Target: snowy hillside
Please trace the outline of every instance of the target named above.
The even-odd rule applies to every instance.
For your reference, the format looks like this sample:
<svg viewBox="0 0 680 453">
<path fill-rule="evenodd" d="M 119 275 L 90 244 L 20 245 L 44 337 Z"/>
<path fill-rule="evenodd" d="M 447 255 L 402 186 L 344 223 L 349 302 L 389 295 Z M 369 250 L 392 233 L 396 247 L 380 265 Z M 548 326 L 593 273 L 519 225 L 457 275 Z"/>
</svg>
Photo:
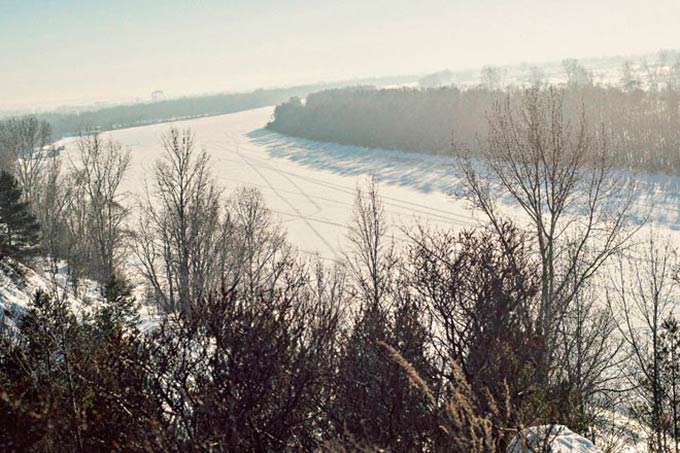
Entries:
<svg viewBox="0 0 680 453">
<path fill-rule="evenodd" d="M 8 328 L 14 329 L 16 321 L 26 309 L 34 297 L 36 293 L 40 291 L 55 297 L 64 298 L 68 301 L 70 306 L 76 310 L 86 310 L 103 301 L 99 286 L 89 280 L 82 280 L 76 289 L 69 281 L 66 265 L 60 265 L 55 273 L 49 271 L 47 266 L 39 262 L 32 268 L 22 264 L 8 261 L 0 264 L 0 315 L 2 320 Z"/>
</svg>

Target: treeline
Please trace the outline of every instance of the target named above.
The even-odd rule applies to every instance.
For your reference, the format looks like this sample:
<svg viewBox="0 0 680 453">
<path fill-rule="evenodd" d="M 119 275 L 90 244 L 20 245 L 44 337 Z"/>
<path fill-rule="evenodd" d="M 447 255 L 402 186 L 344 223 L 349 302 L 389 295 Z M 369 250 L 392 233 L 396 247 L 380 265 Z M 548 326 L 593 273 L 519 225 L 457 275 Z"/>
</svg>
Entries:
<svg viewBox="0 0 680 453">
<path fill-rule="evenodd" d="M 344 88 L 309 94 L 305 99 L 293 98 L 275 108 L 274 120 L 267 127 L 279 132 L 309 139 L 378 148 L 406 150 L 435 153 L 450 152 L 454 130 L 458 137 L 466 143 L 473 143 L 477 133 L 483 131 L 484 117 L 486 111 L 498 96 L 498 92 L 485 89 L 460 90 L 454 87 L 421 90 L 408 88 L 379 90 L 372 87 Z"/>
<path fill-rule="evenodd" d="M 309 139 L 375 148 L 395 149 L 440 154 L 467 149 L 476 152 L 487 145 L 487 116 L 499 102 L 516 102 L 523 97 L 523 89 L 509 87 L 500 90 L 498 79 L 491 67 L 486 69 L 485 83 L 473 88 L 462 90 L 453 86 L 427 89 L 403 89 L 345 88 L 310 94 L 304 99 L 294 98 L 278 106 L 269 128 L 285 134 Z M 680 172 L 680 64 L 665 77 L 663 83 L 658 82 L 643 91 L 630 73 L 626 77 L 625 88 L 594 85 L 588 72 L 577 64 L 571 64 L 568 68 L 569 82 L 559 89 L 565 100 L 564 114 L 577 124 L 583 106 L 593 127 L 604 126 L 611 135 L 611 160 L 619 167 L 676 173 Z M 543 86 L 538 77 L 533 86 Z"/>
<path fill-rule="evenodd" d="M 115 106 L 95 110 L 76 113 L 50 113 L 40 114 L 39 118 L 49 122 L 56 138 L 68 135 L 76 135 L 81 132 L 103 131 L 149 124 L 171 120 L 223 114 L 267 106 L 281 102 L 291 96 L 303 96 L 309 92 L 321 88 L 317 86 L 306 86 L 286 89 L 257 90 L 247 93 L 221 94 L 174 99 L 154 102 Z"/>
<path fill-rule="evenodd" d="M 677 266 L 672 246 L 652 238 L 644 249 L 631 249 L 632 225 L 626 195 L 632 189 L 612 176 L 606 132 L 585 122 L 566 128 L 563 97 L 553 90 L 533 90 L 517 104 L 504 104 L 490 114 L 484 163 L 462 162 L 470 196 L 488 221 L 484 227 L 456 232 L 420 225 L 406 231 L 406 239 L 396 242 L 374 180 L 357 187 L 345 258 L 331 264 L 300 258 L 254 188 L 243 188 L 226 195 L 212 177 L 207 153 L 196 149 L 191 131 L 170 128 L 161 140 L 165 155 L 156 163 L 147 194 L 133 213 L 123 207 L 120 178 L 127 170 L 127 153 L 120 145 L 94 137 L 82 137 L 73 168 L 60 174 L 40 169 L 38 181 L 56 180 L 55 185 L 20 186 L 34 212 L 41 213 L 54 192 L 66 208 L 41 218 L 43 253 L 51 260 L 65 259 L 83 275 L 102 281 L 104 300 L 80 312 L 57 294 L 40 293 L 16 323 L 17 331 L 2 331 L 0 347 L 0 445 L 4 451 L 217 451 L 358 450 L 488 452 L 505 451 L 514 439 L 528 451 L 546 451 L 554 433 L 547 428 L 541 437 L 526 435 L 531 426 L 563 424 L 593 440 L 605 452 L 641 442 L 654 452 L 675 451 L 680 444 L 680 375 L 677 370 L 680 336 L 672 307 L 677 298 Z M 509 193 L 529 223 L 522 227 L 499 215 L 495 201 Z M 139 304 L 156 307 L 156 315 L 142 320 Z M 140 299 L 132 298 L 131 276 L 140 277 Z M 9 154 L 7 171 L 17 174 L 19 160 Z M 25 258 L 13 254 L 0 261 L 3 268 Z"/>
<path fill-rule="evenodd" d="M 304 96 L 311 92 L 324 89 L 362 83 L 389 84 L 411 79 L 414 77 L 400 77 L 367 79 L 363 81 L 356 81 L 313 84 L 284 88 L 258 89 L 251 92 L 217 94 L 185 97 L 160 101 L 115 106 L 75 113 L 52 112 L 39 114 L 39 118 L 49 123 L 55 139 L 70 135 L 77 135 L 82 132 L 103 131 L 181 119 L 224 114 L 273 105 L 283 102 L 293 96 Z"/>
</svg>

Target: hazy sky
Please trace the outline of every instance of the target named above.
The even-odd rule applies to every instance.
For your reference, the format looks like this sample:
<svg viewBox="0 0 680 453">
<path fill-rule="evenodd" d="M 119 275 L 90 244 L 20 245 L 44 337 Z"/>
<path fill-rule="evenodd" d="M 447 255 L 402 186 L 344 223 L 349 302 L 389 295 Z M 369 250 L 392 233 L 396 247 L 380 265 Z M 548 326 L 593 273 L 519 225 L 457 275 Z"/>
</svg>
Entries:
<svg viewBox="0 0 680 453">
<path fill-rule="evenodd" d="M 428 72 L 445 68 L 460 69 L 496 64 L 558 60 L 565 58 L 639 53 L 680 47 L 680 0 L 345 0 L 341 1 L 265 0 L 156 0 L 86 0 L 0 0 L 0 108 L 147 97 L 157 88 L 171 95 L 245 89 L 365 76 Z"/>
</svg>

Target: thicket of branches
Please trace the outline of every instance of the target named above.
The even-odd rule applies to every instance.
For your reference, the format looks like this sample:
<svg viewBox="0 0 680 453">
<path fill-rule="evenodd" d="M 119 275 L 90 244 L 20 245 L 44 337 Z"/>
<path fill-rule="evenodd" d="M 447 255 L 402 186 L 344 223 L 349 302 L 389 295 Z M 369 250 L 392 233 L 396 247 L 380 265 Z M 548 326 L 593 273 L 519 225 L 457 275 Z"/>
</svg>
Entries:
<svg viewBox="0 0 680 453">
<path fill-rule="evenodd" d="M 677 269 L 672 248 L 652 240 L 645 254 L 631 247 L 626 186 L 615 178 L 609 143 L 582 110 L 581 122 L 566 122 L 567 102 L 560 91 L 533 89 L 490 110 L 484 163 L 463 162 L 470 197 L 487 219 L 486 226 L 462 231 L 435 230 L 423 224 L 401 232 L 407 237 L 397 243 L 374 179 L 357 188 L 345 257 L 330 265 L 299 256 L 255 189 L 242 188 L 226 196 L 212 178 L 208 154 L 195 148 L 192 131 L 169 129 L 160 142 L 166 155 L 157 162 L 146 193 L 131 216 L 122 189 L 129 159 L 121 145 L 95 137 L 84 137 L 69 162 L 35 156 L 41 167 L 30 205 L 41 223 L 43 253 L 55 264 L 64 259 L 79 273 L 101 281 L 105 300 L 82 311 L 60 293 L 38 293 L 13 330 L 3 330 L 0 343 L 0 446 L 5 451 L 211 451 L 356 450 L 493 452 L 527 442 L 525 427 L 562 424 L 591 438 L 604 451 L 615 451 L 643 431 L 650 451 L 674 451 L 680 438 L 678 353 L 680 337 L 671 306 L 677 299 Z M 494 202 L 509 194 L 520 208 L 517 223 L 501 216 Z M 142 318 L 141 303 L 157 308 L 153 317 Z M 138 298 L 132 296 L 131 282 L 139 278 Z M 638 425 L 621 427 L 619 418 Z"/>
</svg>

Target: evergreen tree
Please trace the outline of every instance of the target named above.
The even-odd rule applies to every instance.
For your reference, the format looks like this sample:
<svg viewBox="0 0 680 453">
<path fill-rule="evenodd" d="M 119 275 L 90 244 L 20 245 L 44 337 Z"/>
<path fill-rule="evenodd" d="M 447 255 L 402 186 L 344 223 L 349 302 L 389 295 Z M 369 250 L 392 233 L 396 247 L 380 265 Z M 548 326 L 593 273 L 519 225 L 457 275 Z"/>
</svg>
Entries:
<svg viewBox="0 0 680 453">
<path fill-rule="evenodd" d="M 132 287 L 125 279 L 114 273 L 105 283 L 103 287 L 103 294 L 106 300 L 95 318 L 98 323 L 99 329 L 103 334 L 112 335 L 118 334 L 126 329 L 130 329 L 137 326 L 140 321 L 139 308 L 134 297 L 132 295 Z"/>
<path fill-rule="evenodd" d="M 18 185 L 17 181 L 9 172 L 2 170 L 0 174 L 0 261 L 6 257 L 25 258 L 36 251 L 38 242 L 39 226 L 29 207 L 28 203 L 21 201 L 22 192 Z"/>
</svg>

